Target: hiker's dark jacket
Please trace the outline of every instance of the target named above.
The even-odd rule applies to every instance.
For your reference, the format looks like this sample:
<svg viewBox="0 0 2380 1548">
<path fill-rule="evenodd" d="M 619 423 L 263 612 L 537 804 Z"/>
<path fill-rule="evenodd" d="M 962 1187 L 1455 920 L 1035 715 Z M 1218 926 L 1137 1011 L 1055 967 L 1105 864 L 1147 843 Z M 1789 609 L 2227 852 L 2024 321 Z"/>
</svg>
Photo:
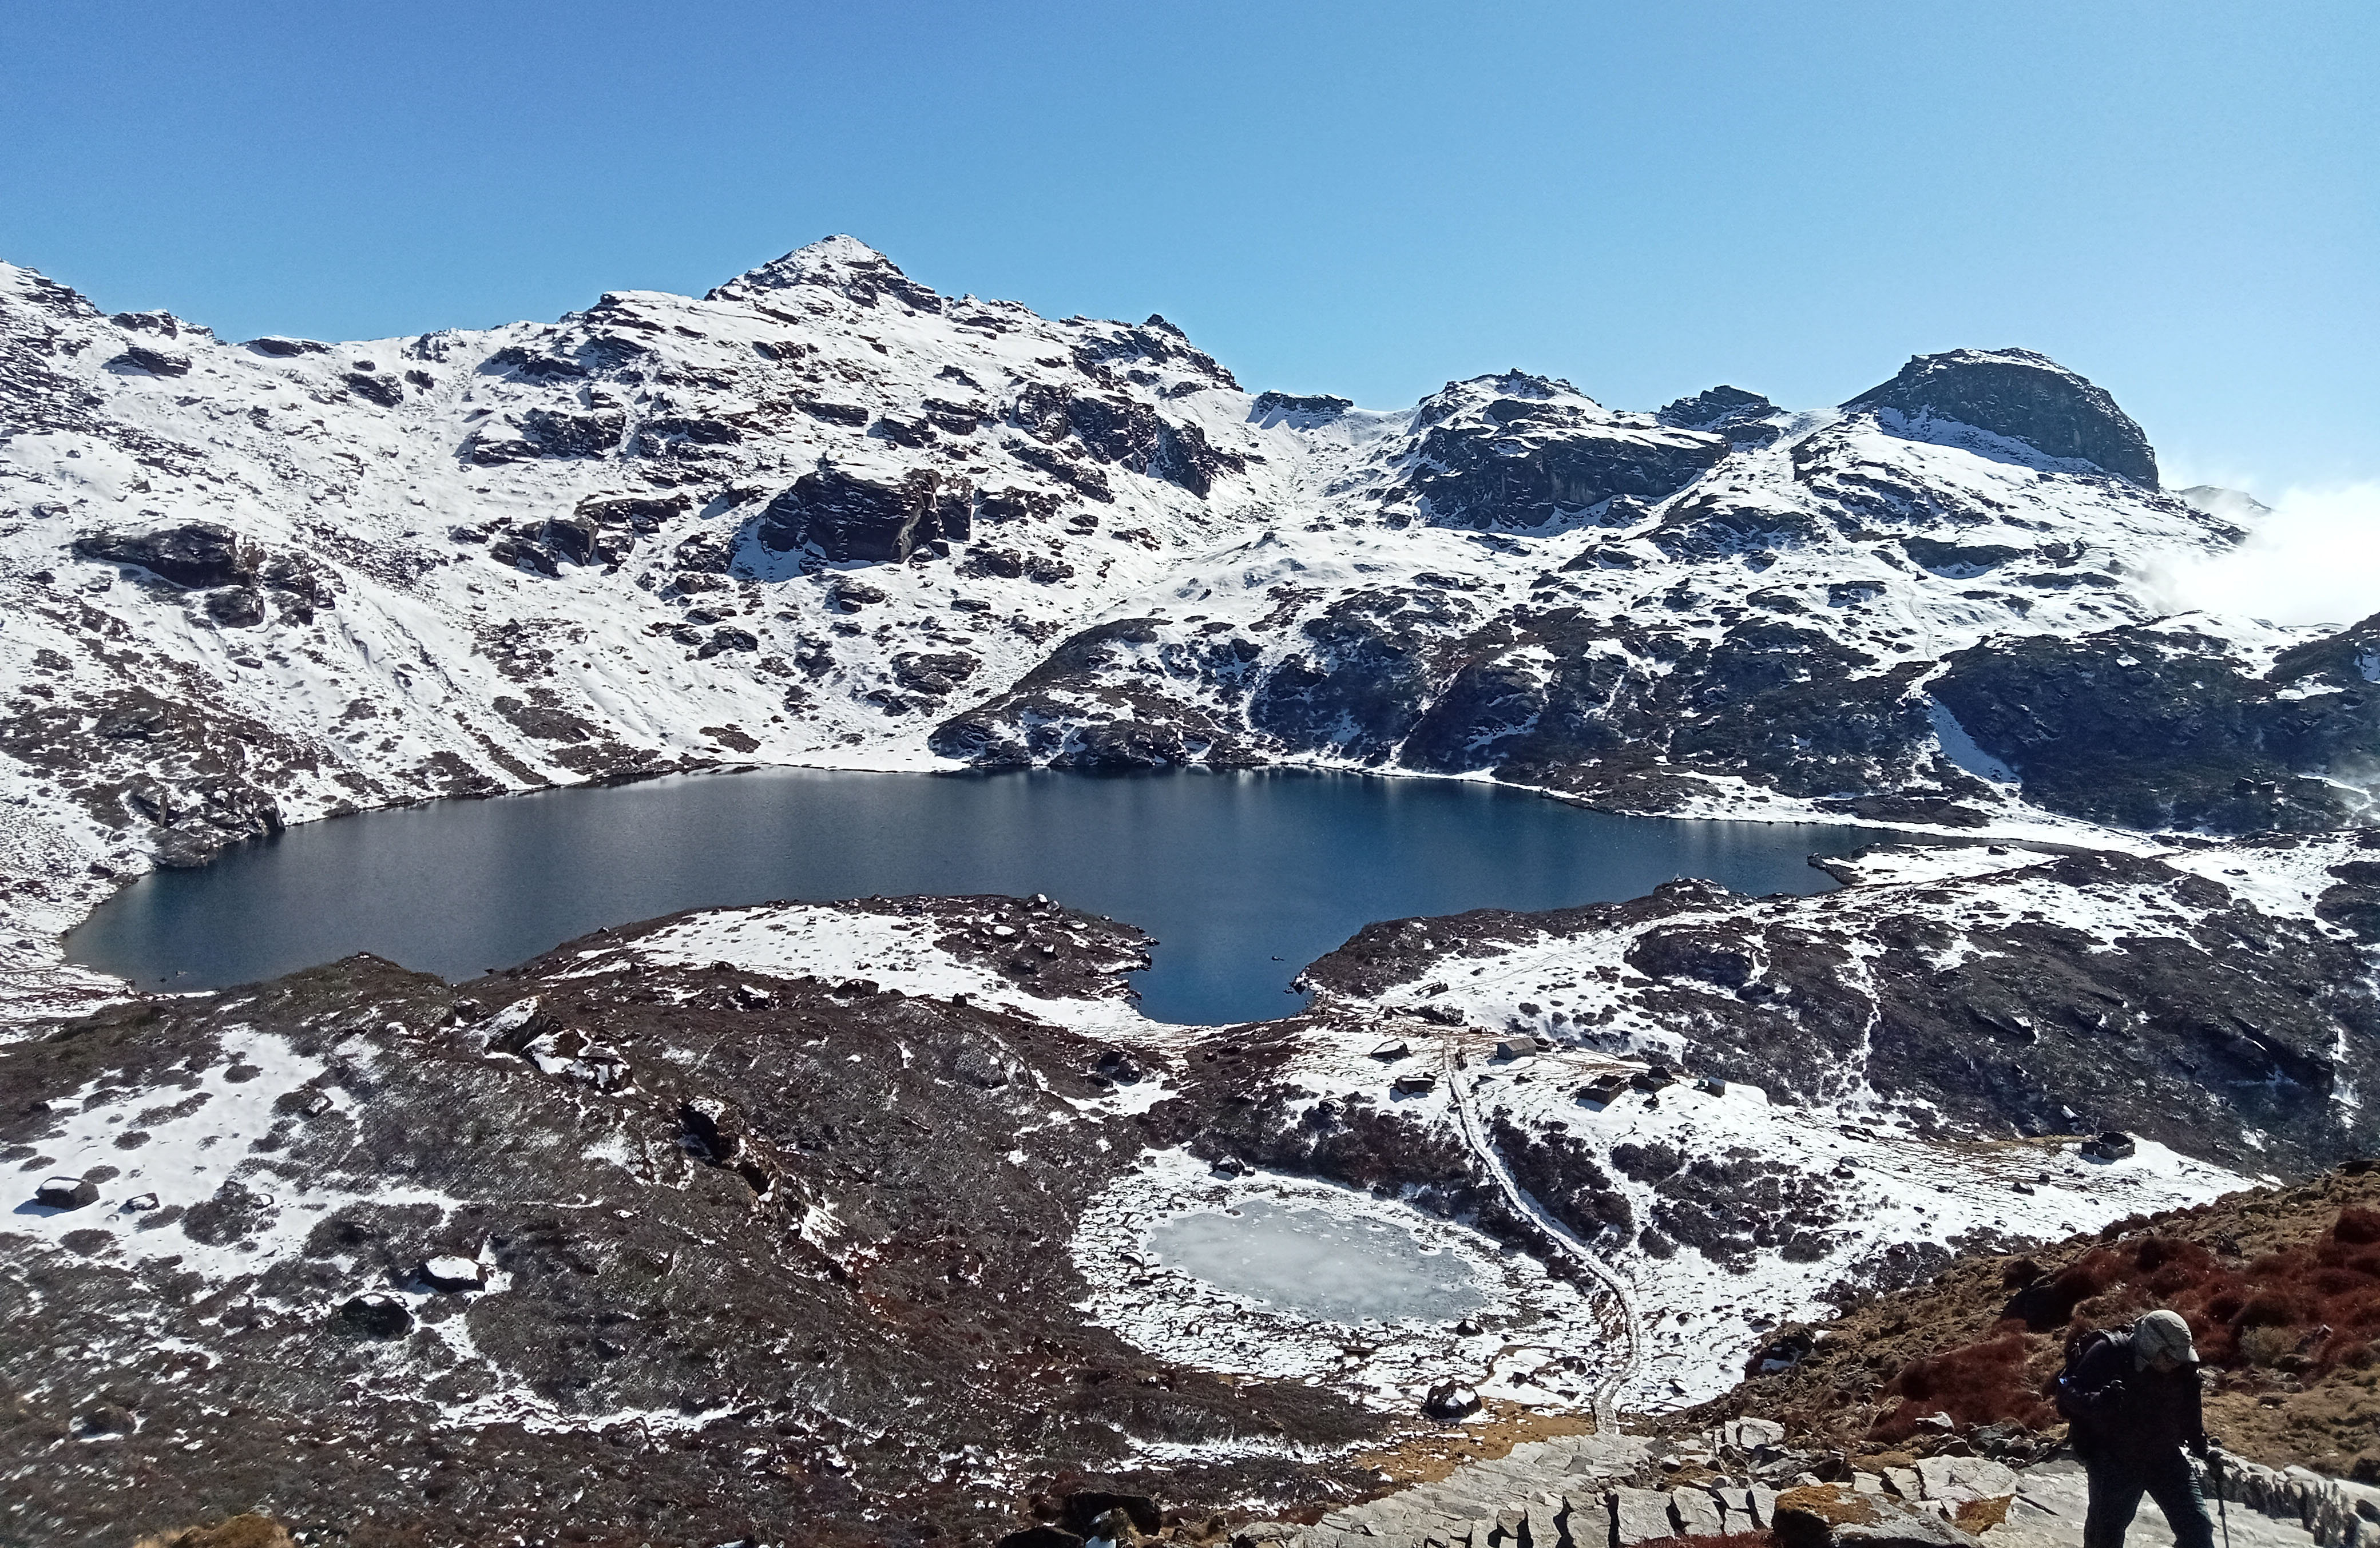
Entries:
<svg viewBox="0 0 2380 1548">
<path fill-rule="evenodd" d="M 2201 1385 L 2196 1366 L 2185 1366 L 2161 1373 L 2136 1362 L 2130 1331 L 2119 1331 L 2084 1351 L 2075 1367 L 2068 1406 L 2072 1411 L 2070 1434 L 2076 1454 L 2087 1460 L 2142 1466 L 2171 1458 L 2180 1447 L 2196 1447 L 2204 1438 Z"/>
</svg>

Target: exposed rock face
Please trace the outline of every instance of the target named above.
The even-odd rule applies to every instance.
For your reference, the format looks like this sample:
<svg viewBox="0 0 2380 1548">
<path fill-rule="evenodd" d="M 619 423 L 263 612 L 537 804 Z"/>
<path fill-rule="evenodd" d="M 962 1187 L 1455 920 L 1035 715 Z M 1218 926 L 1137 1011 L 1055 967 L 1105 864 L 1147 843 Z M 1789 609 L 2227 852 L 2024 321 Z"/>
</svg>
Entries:
<svg viewBox="0 0 2380 1548">
<path fill-rule="evenodd" d="M 1978 744 L 2022 773 L 2030 800 L 2131 828 L 2234 830 L 2328 828 L 2362 820 L 2370 801 L 2355 781 L 2380 758 L 2380 695 L 2361 665 L 2380 657 L 2380 616 L 2338 635 L 2286 651 L 2264 677 L 2250 676 L 2234 662 L 2225 644 L 2180 626 L 2124 628 L 2080 638 L 1996 642 L 1958 654 L 1929 687 Z"/>
<path fill-rule="evenodd" d="M 1652 502 L 1672 494 L 1725 456 L 1730 443 L 1722 437 L 1671 429 L 1651 417 L 1611 414 L 1563 382 L 1515 373 L 1453 383 L 1422 405 L 1414 422 L 1418 436 L 1403 487 L 1433 526 L 1491 529 L 1539 527 L 1561 514 L 1581 512 L 1621 495 Z"/>
<path fill-rule="evenodd" d="M 752 531 L 761 546 L 777 553 L 806 550 L 828 562 L 901 562 L 934 543 L 963 540 L 970 534 L 970 490 L 963 484 L 947 487 L 935 474 L 919 472 L 893 481 L 831 466 L 803 477 L 771 502 L 757 521 Z"/>
<path fill-rule="evenodd" d="M 1293 394 L 1269 390 L 1257 395 L 1250 410 L 1251 417 L 1258 420 L 1288 422 L 1304 429 L 1337 418 L 1355 406 L 1352 400 L 1327 394 Z"/>
<path fill-rule="evenodd" d="M 1774 441 L 1782 431 L 1770 421 L 1781 417 L 1783 411 L 1762 395 L 1723 384 L 1689 398 L 1681 398 L 1664 406 L 1656 416 L 1665 424 L 1679 428 L 1718 432 L 1736 443 L 1765 444 Z"/>
<path fill-rule="evenodd" d="M 1209 494 L 1219 473 L 1242 471 L 1246 464 L 1236 454 L 1216 451 L 1197 425 L 1169 423 L 1149 405 L 1127 397 L 1029 388 L 1019 395 L 1009 412 L 1012 421 L 1041 442 L 1071 449 L 1078 447 L 1096 464 L 1112 465 L 1179 486 L 1202 498 Z"/>
<path fill-rule="evenodd" d="M 192 523 L 147 532 L 102 532 L 76 540 L 75 550 L 82 556 L 104 562 L 142 567 L 178 586 L 196 587 L 232 586 L 253 576 L 260 559 L 256 547 L 226 526 L 211 523 Z"/>
<path fill-rule="evenodd" d="M 2104 390 L 2032 350 L 1960 350 L 1912 358 L 1893 379 L 1844 403 L 1845 409 L 1889 409 L 1910 420 L 1948 419 L 2025 443 L 2052 457 L 2080 459 L 2150 489 L 2158 486 L 2155 458 L 2144 434 Z"/>
</svg>

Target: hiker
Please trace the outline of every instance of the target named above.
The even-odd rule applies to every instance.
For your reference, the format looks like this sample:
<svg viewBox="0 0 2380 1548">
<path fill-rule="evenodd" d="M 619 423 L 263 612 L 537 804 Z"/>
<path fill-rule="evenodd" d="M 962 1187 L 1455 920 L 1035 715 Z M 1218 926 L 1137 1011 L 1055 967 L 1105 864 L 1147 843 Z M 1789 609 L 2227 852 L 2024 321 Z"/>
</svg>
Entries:
<svg viewBox="0 0 2380 1548">
<path fill-rule="evenodd" d="M 2210 1444 L 2204 1428 L 2198 1358 L 2188 1324 L 2177 1312 L 2158 1311 L 2143 1315 L 2126 1330 L 2097 1330 L 2081 1336 L 2057 1383 L 2058 1409 L 2070 1420 L 2070 1439 L 2088 1478 L 2088 1512 L 2082 1536 L 2083 1548 L 2120 1548 L 2143 1493 L 2155 1499 L 2169 1524 L 2177 1548 L 2212 1548 L 2214 1530 L 2195 1473 L 2183 1451 L 2204 1459 Z"/>
</svg>

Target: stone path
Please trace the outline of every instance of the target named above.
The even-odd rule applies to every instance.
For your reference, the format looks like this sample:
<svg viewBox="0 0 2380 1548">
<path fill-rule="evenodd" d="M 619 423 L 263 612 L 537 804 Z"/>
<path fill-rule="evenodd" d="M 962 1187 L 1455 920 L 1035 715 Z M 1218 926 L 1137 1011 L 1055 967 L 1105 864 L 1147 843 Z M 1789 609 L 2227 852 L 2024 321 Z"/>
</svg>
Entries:
<svg viewBox="0 0 2380 1548">
<path fill-rule="evenodd" d="M 2086 1505 L 2086 1486 L 2082 1465 L 2068 1459 L 2039 1464 L 2018 1474 L 2018 1493 L 2005 1522 L 1981 1534 L 1986 1548 L 2070 1548 L 2080 1543 Z M 2228 1511 L 2230 1548 L 2312 1548 L 2314 1539 L 2299 1521 L 2274 1518 L 2234 1503 Z M 2175 1537 L 2154 1501 L 2143 1500 L 2127 1538 L 2126 1548 L 2174 1548 Z M 2216 1542 L 2224 1542 L 2223 1529 L 2218 1523 Z M 2216 1507 L 2210 1496 L 2210 1513 Z"/>
<path fill-rule="evenodd" d="M 1658 1548 L 1665 1540 L 1767 1530 L 1781 1485 L 1809 1481 L 1775 1476 L 1805 1461 L 1781 1449 L 1781 1426 L 1743 1420 L 1687 1444 L 1610 1433 L 1520 1444 L 1505 1457 L 1463 1465 L 1447 1478 L 1334 1512 L 1314 1527 L 1257 1529 L 1245 1534 L 1252 1542 L 1284 1548 Z M 1983 1457 L 1931 1457 L 1911 1467 L 1854 1473 L 1849 1490 L 1883 1496 L 1948 1520 L 1970 1502 L 2008 1500 L 2005 1517 L 1980 1535 L 1985 1548 L 2079 1548 L 2087 1489 L 2080 1463 L 2060 1459 L 2017 1470 Z M 2242 1502 L 2230 1506 L 2228 1548 L 2315 1548 L 2316 1537 L 2277 1498 L 2265 1506 L 2285 1513 L 2270 1517 Z M 2127 1548 L 2174 1548 L 2174 1536 L 2153 1502 L 2144 1502 L 2128 1537 Z M 2322 1541 L 2330 1548 L 2372 1548 L 2380 1543 L 2380 1508 L 2374 1508 L 2368 1530 L 2326 1529 Z M 1683 1484 L 1666 1478 L 1672 1471 L 1700 1480 Z M 1741 1476 L 1709 1476 L 1733 1466 Z"/>
</svg>

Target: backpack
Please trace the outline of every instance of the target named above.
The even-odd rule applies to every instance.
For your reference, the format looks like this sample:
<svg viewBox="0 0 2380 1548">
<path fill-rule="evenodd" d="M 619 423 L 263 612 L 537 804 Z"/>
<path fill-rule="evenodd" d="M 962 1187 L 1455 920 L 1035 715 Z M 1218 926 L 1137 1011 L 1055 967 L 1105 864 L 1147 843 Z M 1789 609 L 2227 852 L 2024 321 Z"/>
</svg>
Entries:
<svg viewBox="0 0 2380 1548">
<path fill-rule="evenodd" d="M 2115 1335 L 2108 1329 L 2093 1329 L 2081 1334 L 2069 1342 L 2063 1365 L 2051 1384 L 2051 1393 L 2057 1411 L 2070 1423 L 2087 1422 L 2088 1416 L 2082 1405 L 2101 1389 L 2082 1387 L 2078 1378 L 2080 1370 L 2087 1355 L 2115 1341 Z"/>
</svg>

